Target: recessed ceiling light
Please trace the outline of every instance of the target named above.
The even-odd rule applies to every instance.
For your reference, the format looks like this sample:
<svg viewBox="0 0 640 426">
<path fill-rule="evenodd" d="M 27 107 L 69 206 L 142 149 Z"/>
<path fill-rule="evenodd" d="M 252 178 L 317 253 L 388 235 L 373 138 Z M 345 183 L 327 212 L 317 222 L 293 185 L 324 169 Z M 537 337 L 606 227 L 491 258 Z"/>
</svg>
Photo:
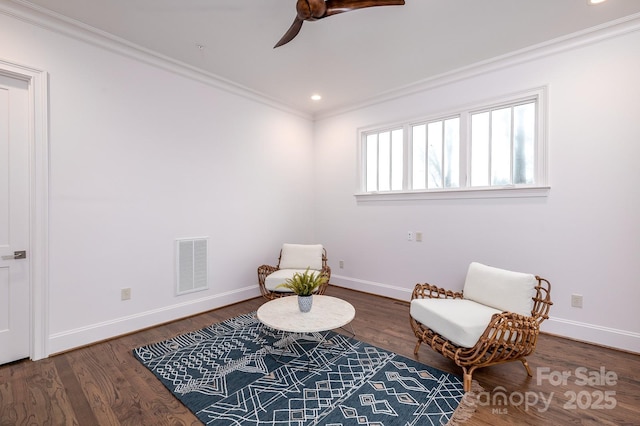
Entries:
<svg viewBox="0 0 640 426">
<path fill-rule="evenodd" d="M 607 0 L 587 0 L 587 4 L 590 5 L 596 5 L 602 3 L 603 3 Z"/>
<path fill-rule="evenodd" d="M 316 101 L 318 101 L 322 99 L 322 96 L 318 94 L 314 94 L 311 96 L 311 100 Z"/>
</svg>

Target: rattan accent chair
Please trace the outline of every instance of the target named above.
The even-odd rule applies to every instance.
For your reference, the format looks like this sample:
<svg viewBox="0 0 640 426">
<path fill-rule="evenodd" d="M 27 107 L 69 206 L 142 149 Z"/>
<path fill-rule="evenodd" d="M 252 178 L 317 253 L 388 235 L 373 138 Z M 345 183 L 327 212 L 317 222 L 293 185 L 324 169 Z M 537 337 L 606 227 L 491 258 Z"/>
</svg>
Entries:
<svg viewBox="0 0 640 426">
<path fill-rule="evenodd" d="M 547 318 L 551 304 L 549 280 L 537 276 L 494 268 L 474 262 L 469 267 L 463 291 L 456 292 L 425 283 L 416 285 L 411 297 L 410 324 L 418 341 L 413 352 L 417 355 L 423 342 L 462 368 L 464 391 L 471 391 L 472 373 L 478 368 L 508 362 L 521 361 L 528 375 L 532 376 L 526 357 L 535 351 L 541 323 Z"/>
<path fill-rule="evenodd" d="M 327 278 L 326 283 L 321 286 L 315 294 L 324 294 L 328 286 L 331 275 L 331 269 L 327 263 L 327 253 L 323 246 L 319 244 L 308 245 L 284 243 L 282 247 L 276 266 L 268 265 L 262 265 L 257 268 L 259 286 L 262 296 L 269 300 L 285 296 L 293 295 L 294 293 L 284 288 L 276 288 L 296 273 L 304 273 L 307 268 L 312 272 L 316 272 Z"/>
</svg>

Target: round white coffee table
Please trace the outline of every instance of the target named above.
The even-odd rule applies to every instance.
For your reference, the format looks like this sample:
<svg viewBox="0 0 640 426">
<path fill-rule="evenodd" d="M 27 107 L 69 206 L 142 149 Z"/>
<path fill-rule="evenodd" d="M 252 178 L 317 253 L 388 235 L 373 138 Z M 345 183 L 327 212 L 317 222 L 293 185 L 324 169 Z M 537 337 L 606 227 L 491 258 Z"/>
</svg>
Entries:
<svg viewBox="0 0 640 426">
<path fill-rule="evenodd" d="M 304 313 L 299 310 L 297 296 L 290 296 L 278 298 L 263 304 L 257 311 L 257 317 L 260 322 L 269 327 L 278 330 L 293 333 L 310 333 L 321 332 L 340 328 L 350 323 L 355 318 L 355 308 L 350 303 L 338 298 L 322 295 L 314 295 L 312 309 L 308 312 Z"/>
<path fill-rule="evenodd" d="M 312 307 L 309 312 L 302 313 L 298 306 L 297 296 L 293 295 L 272 300 L 262 305 L 257 311 L 257 319 L 267 327 L 283 333 L 283 337 L 275 342 L 272 347 L 265 347 L 266 351 L 273 356 L 276 361 L 281 362 L 281 356 L 297 356 L 296 352 L 289 350 L 293 344 L 301 345 L 303 342 L 321 345 L 331 345 L 326 338 L 329 331 L 343 327 L 351 323 L 355 316 L 355 309 L 350 303 L 334 297 L 314 294 Z M 350 324 L 350 330 L 344 330 L 355 336 L 352 326 Z M 311 365 L 311 359 L 309 359 L 308 370 Z"/>
</svg>

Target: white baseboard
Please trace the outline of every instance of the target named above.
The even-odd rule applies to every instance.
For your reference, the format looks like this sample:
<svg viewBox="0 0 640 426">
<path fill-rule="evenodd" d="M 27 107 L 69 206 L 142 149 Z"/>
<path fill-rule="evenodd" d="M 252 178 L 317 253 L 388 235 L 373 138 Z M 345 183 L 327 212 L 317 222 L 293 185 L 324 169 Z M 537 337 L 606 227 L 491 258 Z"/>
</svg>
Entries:
<svg viewBox="0 0 640 426">
<path fill-rule="evenodd" d="M 332 274 L 331 279 L 331 285 L 337 286 L 382 296 L 409 302 L 410 301 L 413 288 L 409 290 L 408 289 L 391 285 L 375 282 L 357 279 Z"/>
<path fill-rule="evenodd" d="M 194 300 L 162 308 L 62 332 L 51 335 L 48 342 L 48 354 L 54 354 L 132 332 L 246 300 L 260 295 L 257 286 L 251 286 L 233 291 Z M 548 333 L 572 339 L 619 349 L 640 354 L 640 333 L 606 327 L 559 318 L 552 317 L 542 324 L 542 331 Z M 341 276 L 332 275 L 331 284 L 337 286 L 374 294 L 398 300 L 409 301 L 413 290 L 391 285 Z"/>
<path fill-rule="evenodd" d="M 572 339 L 636 353 L 640 353 L 640 333 L 616 329 L 559 318 L 552 317 L 542 324 L 542 331 L 548 333 Z M 337 286 L 406 301 L 410 300 L 413 288 L 408 289 L 386 284 L 340 276 L 332 275 L 331 284 Z"/>
<path fill-rule="evenodd" d="M 117 318 L 112 320 L 62 332 L 50 335 L 48 343 L 48 355 L 54 354 L 133 332 L 157 325 L 211 310 L 260 296 L 259 288 L 255 285 L 228 292 L 201 298 L 124 317 Z"/>
<path fill-rule="evenodd" d="M 640 354 L 640 333 L 600 326 L 598 325 L 574 321 L 560 318 L 551 317 L 541 325 L 542 331 L 548 333 L 576 340 L 587 342 Z"/>
</svg>

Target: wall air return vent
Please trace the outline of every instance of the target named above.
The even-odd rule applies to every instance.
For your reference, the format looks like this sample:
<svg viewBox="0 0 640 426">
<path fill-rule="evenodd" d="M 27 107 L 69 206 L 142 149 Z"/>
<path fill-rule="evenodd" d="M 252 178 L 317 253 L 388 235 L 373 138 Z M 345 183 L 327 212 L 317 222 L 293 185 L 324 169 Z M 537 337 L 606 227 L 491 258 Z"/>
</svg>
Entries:
<svg viewBox="0 0 640 426">
<path fill-rule="evenodd" d="M 177 287 L 176 291 L 177 295 L 208 289 L 208 268 L 207 261 L 208 239 L 204 237 L 202 238 L 180 239 L 176 240 L 176 253 Z"/>
</svg>

